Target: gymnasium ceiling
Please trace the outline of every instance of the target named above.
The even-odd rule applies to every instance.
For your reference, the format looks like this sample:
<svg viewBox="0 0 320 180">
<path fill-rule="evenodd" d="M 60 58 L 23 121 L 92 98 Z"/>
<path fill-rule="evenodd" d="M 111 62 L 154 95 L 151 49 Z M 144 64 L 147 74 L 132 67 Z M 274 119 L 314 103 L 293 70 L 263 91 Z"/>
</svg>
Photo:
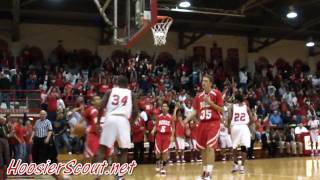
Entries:
<svg viewBox="0 0 320 180">
<path fill-rule="evenodd" d="M 193 10 L 228 13 L 237 13 L 244 14 L 246 17 L 239 17 L 190 13 L 169 11 L 168 9 L 174 8 L 177 4 L 177 0 L 158 0 L 159 11 L 159 15 L 166 15 L 174 18 L 174 24 L 171 30 L 184 33 L 207 34 L 222 34 L 246 36 L 250 38 L 255 42 L 263 45 L 276 42 L 282 39 L 293 39 L 306 40 L 311 36 L 315 39 L 320 40 L 320 0 L 192 0 Z M 17 28 L 19 23 L 30 22 L 30 23 L 61 24 L 103 27 L 105 25 L 100 16 L 93 0 L 0 0 L 0 19 L 5 19 L 10 21 L 12 26 L 6 27 L 0 27 L 0 31 L 12 30 L 13 34 L 20 32 Z M 299 15 L 297 19 L 291 20 L 286 19 L 286 14 L 289 10 L 289 6 L 293 6 Z"/>
</svg>

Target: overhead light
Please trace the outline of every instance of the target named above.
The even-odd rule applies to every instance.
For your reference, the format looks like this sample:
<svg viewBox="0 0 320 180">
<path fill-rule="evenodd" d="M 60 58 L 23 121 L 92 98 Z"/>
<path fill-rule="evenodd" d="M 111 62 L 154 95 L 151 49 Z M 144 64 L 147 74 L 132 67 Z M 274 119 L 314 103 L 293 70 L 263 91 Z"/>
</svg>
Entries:
<svg viewBox="0 0 320 180">
<path fill-rule="evenodd" d="M 294 10 L 293 6 L 290 6 L 289 9 L 289 11 L 286 16 L 288 17 L 286 18 L 292 19 L 296 18 L 298 15 L 296 11 Z"/>
<path fill-rule="evenodd" d="M 184 8 L 188 8 L 192 5 L 191 4 L 189 0 L 181 0 L 179 3 L 179 7 Z"/>
<path fill-rule="evenodd" d="M 310 37 L 307 42 L 306 45 L 308 47 L 314 47 L 315 45 L 315 43 L 312 37 Z"/>
</svg>

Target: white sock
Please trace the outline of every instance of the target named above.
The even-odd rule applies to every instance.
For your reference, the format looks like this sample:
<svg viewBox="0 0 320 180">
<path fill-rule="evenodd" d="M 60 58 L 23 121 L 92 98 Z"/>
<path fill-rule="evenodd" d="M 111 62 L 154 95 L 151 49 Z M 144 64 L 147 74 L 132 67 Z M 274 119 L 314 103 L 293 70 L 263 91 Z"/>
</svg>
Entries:
<svg viewBox="0 0 320 180">
<path fill-rule="evenodd" d="M 182 156 L 181 159 L 184 160 L 184 156 Z"/>
<path fill-rule="evenodd" d="M 207 172 L 209 172 L 211 174 L 213 170 L 213 165 L 207 165 Z"/>
<path fill-rule="evenodd" d="M 207 166 L 203 166 L 203 171 L 206 172 L 207 172 Z"/>
</svg>

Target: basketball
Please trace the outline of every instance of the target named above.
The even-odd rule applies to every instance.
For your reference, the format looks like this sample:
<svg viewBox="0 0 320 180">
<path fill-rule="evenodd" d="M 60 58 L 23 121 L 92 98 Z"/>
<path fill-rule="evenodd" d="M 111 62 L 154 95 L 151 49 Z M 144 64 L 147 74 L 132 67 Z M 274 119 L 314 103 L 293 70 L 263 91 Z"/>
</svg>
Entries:
<svg viewBox="0 0 320 180">
<path fill-rule="evenodd" d="M 85 128 L 84 124 L 79 124 L 81 123 L 77 124 L 76 124 L 71 133 L 73 135 L 77 137 L 83 137 L 85 135 L 86 131 L 86 126 Z"/>
</svg>

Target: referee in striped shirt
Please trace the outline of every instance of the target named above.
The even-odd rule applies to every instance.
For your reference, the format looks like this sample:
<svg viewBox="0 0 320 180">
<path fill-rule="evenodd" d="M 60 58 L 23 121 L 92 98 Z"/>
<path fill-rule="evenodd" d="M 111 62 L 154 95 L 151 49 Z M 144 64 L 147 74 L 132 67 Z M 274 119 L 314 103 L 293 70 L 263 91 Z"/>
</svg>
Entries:
<svg viewBox="0 0 320 180">
<path fill-rule="evenodd" d="M 34 125 L 33 130 L 33 132 L 30 141 L 33 142 L 32 150 L 32 154 L 33 160 L 36 164 L 45 163 L 49 158 L 50 160 L 49 152 L 50 154 L 50 146 L 49 144 L 52 137 L 52 126 L 51 121 L 46 118 L 47 116 L 47 112 L 43 110 L 41 111 L 40 112 L 40 119 L 37 120 Z"/>
</svg>

